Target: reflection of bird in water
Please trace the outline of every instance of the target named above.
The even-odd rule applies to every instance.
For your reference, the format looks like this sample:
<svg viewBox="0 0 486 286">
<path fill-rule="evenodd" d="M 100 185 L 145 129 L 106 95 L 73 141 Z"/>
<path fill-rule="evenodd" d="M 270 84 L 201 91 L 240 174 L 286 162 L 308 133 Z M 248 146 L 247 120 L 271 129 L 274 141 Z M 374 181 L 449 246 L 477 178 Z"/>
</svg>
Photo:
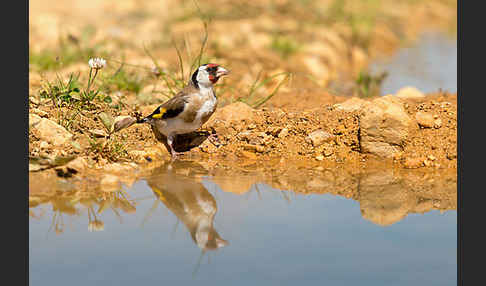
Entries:
<svg viewBox="0 0 486 286">
<path fill-rule="evenodd" d="M 185 161 L 176 161 L 153 171 L 153 176 L 147 179 L 147 183 L 160 201 L 182 221 L 189 231 L 193 240 L 199 248 L 204 251 L 209 250 L 214 250 L 228 245 L 228 242 L 220 237 L 213 225 L 215 215 L 217 211 L 217 207 L 215 199 L 201 183 L 185 175 L 178 174 L 177 171 L 184 170 L 194 171 L 198 169 L 199 165 Z"/>
</svg>

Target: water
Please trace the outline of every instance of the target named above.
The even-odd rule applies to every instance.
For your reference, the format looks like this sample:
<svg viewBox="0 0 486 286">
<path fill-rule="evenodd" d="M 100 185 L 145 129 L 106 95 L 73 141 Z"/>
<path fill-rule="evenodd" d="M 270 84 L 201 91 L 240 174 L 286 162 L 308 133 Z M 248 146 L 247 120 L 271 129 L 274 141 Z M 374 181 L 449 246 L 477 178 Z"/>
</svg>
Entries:
<svg viewBox="0 0 486 286">
<path fill-rule="evenodd" d="M 457 215 L 453 207 L 447 207 L 447 201 L 455 195 L 454 182 L 436 180 L 442 176 L 427 178 L 413 185 L 406 178 L 420 175 L 397 175 L 389 171 L 359 178 L 351 176 L 333 185 L 326 184 L 325 176 L 314 178 L 307 177 L 262 179 L 249 174 L 244 177 L 220 175 L 216 177 L 202 171 L 195 175 L 196 165 L 180 167 L 170 165 L 155 171 L 145 179 L 137 181 L 123 192 L 92 192 L 58 191 L 51 194 L 31 194 L 29 238 L 29 278 L 32 285 L 239 285 L 456 285 Z M 302 179 L 293 185 L 295 192 L 272 187 L 271 181 Z M 352 185 L 352 194 L 336 195 L 337 188 Z M 300 193 L 306 188 L 304 182 L 316 192 L 308 194 Z M 421 190 L 422 182 L 432 182 L 428 190 Z M 438 204 L 448 209 L 439 213 Z"/>
<path fill-rule="evenodd" d="M 433 32 L 429 32 L 423 34 L 412 46 L 398 50 L 391 58 L 381 60 L 373 62 L 370 66 L 370 70 L 372 74 L 379 74 L 384 71 L 388 71 L 388 77 L 383 81 L 381 89 L 382 95 L 389 94 L 394 94 L 401 88 L 407 86 L 413 86 L 426 93 L 433 92 L 437 92 L 440 88 L 445 91 L 452 92 L 457 92 L 457 38 L 453 39 L 445 34 Z"/>
</svg>

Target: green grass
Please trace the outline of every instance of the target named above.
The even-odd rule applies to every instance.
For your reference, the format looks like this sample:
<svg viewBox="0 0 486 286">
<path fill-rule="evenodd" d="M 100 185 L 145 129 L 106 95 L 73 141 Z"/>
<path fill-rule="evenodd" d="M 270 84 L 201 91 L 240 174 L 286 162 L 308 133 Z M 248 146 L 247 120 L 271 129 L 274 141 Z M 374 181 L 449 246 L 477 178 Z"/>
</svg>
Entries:
<svg viewBox="0 0 486 286">
<path fill-rule="evenodd" d="M 51 98 L 56 105 L 62 102 L 68 103 L 80 97 L 79 96 L 81 85 L 79 81 L 79 74 L 75 75 L 71 73 L 66 83 L 63 79 L 58 76 L 54 82 L 47 81 L 44 87 L 40 91 L 40 98 Z"/>
<path fill-rule="evenodd" d="M 359 97 L 368 97 L 379 96 L 380 94 L 381 87 L 383 80 L 387 77 L 388 73 L 384 72 L 377 75 L 373 75 L 366 71 L 361 71 L 355 81 L 355 87 L 356 85 L 355 91 Z"/>
<path fill-rule="evenodd" d="M 121 137 L 119 138 L 110 137 L 105 139 L 101 140 L 94 138 L 89 139 L 90 146 L 87 152 L 93 153 L 112 162 L 116 162 L 123 158 L 128 158 L 128 153 L 126 149 L 126 142 Z"/>
<path fill-rule="evenodd" d="M 80 105 L 78 103 L 80 99 L 80 91 L 81 85 L 79 81 L 79 75 L 70 74 L 68 79 L 66 82 L 58 76 L 54 82 L 46 81 L 46 82 L 39 92 L 40 98 L 49 98 L 57 111 L 57 123 L 69 130 L 80 111 Z M 63 107 L 67 107 L 67 112 L 62 110 Z"/>
<path fill-rule="evenodd" d="M 249 88 L 248 94 L 243 97 L 241 97 L 237 100 L 247 104 L 253 108 L 258 108 L 278 93 L 278 91 L 283 84 L 291 79 L 292 74 L 288 72 L 284 72 L 275 74 L 264 79 L 260 79 L 261 75 L 261 71 L 260 71 L 252 85 Z M 275 79 L 280 76 L 284 76 L 279 82 L 272 92 L 262 97 L 258 98 L 256 97 L 257 91 L 271 81 Z"/>
<path fill-rule="evenodd" d="M 111 76 L 105 77 L 102 79 L 103 85 L 106 89 L 104 90 L 108 93 L 115 91 L 127 91 L 136 93 L 140 92 L 141 88 L 142 88 L 143 80 L 136 72 L 130 73 L 124 70 L 120 70 Z"/>
<path fill-rule="evenodd" d="M 54 70 L 79 62 L 88 62 L 89 59 L 93 57 L 106 57 L 107 53 L 103 51 L 103 43 L 99 43 L 92 46 L 85 46 L 81 44 L 88 41 L 90 37 L 92 37 L 94 33 L 93 28 L 87 27 L 81 31 L 81 36 L 78 38 L 70 34 L 68 36 L 59 38 L 59 44 L 57 48 L 51 49 L 46 49 L 36 52 L 29 50 L 29 64 L 40 71 Z"/>
<path fill-rule="evenodd" d="M 273 51 L 275 51 L 280 54 L 280 55 L 283 59 L 287 59 L 290 56 L 298 52 L 300 48 L 300 45 L 293 38 L 286 36 L 274 36 L 271 44 L 270 47 Z"/>
</svg>

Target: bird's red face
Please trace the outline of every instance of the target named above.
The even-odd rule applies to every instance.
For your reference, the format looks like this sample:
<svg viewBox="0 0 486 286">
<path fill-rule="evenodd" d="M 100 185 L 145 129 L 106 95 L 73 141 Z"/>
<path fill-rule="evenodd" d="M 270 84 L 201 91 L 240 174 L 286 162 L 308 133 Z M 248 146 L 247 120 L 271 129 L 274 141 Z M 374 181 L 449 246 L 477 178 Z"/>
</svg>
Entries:
<svg viewBox="0 0 486 286">
<path fill-rule="evenodd" d="M 220 66 L 219 65 L 210 63 L 205 65 L 205 68 L 208 74 L 208 78 L 211 83 L 214 84 L 218 81 L 221 76 L 224 76 L 229 74 L 229 71 Z"/>
<path fill-rule="evenodd" d="M 219 79 L 221 77 L 229 74 L 229 71 L 222 67 L 216 64 L 208 63 L 210 64 L 205 64 L 200 66 L 193 74 L 191 78 L 194 85 L 198 87 L 202 86 L 207 87 L 211 86 L 216 83 Z"/>
</svg>

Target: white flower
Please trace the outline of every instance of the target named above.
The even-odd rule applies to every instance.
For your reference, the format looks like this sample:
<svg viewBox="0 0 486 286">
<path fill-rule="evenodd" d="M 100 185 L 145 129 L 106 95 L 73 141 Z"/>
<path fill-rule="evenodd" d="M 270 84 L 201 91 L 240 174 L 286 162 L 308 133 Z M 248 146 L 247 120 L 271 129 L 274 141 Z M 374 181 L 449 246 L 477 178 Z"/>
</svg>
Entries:
<svg viewBox="0 0 486 286">
<path fill-rule="evenodd" d="M 159 69 L 155 66 L 153 66 L 151 70 L 151 71 L 154 75 L 158 77 L 159 75 L 160 77 L 161 73 Z"/>
<path fill-rule="evenodd" d="M 97 69 L 101 69 L 106 66 L 106 61 L 104 59 L 100 58 L 91 58 L 88 63 L 90 67 L 90 68 Z"/>
</svg>

